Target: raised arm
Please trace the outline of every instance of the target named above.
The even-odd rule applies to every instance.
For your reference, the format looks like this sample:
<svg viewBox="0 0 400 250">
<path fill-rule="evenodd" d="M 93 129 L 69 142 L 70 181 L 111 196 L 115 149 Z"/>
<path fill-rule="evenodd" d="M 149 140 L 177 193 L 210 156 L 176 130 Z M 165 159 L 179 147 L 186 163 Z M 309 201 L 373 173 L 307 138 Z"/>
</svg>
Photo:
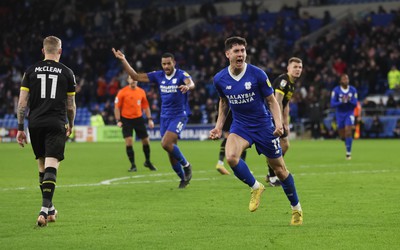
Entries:
<svg viewBox="0 0 400 250">
<path fill-rule="evenodd" d="M 120 60 L 125 71 L 130 75 L 132 79 L 141 82 L 148 82 L 150 81 L 146 73 L 137 73 L 131 66 L 127 61 L 124 54 L 119 50 L 114 50 L 116 49 L 112 48 L 112 52 L 113 52 L 115 57 Z"/>
</svg>

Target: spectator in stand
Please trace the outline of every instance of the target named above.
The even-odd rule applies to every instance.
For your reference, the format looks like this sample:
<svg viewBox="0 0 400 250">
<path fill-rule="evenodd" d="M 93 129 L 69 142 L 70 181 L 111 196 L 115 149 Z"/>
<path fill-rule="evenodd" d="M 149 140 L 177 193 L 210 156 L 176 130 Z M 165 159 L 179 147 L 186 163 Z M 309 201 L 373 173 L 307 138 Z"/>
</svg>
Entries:
<svg viewBox="0 0 400 250">
<path fill-rule="evenodd" d="M 311 129 L 311 135 L 313 139 L 317 139 L 321 137 L 320 133 L 321 129 L 320 127 L 322 116 L 322 111 L 318 99 L 315 95 L 308 100 L 308 111 Z"/>
<path fill-rule="evenodd" d="M 373 138 L 378 138 L 380 133 L 384 132 L 383 131 L 383 124 L 378 115 L 374 115 L 372 123 L 369 129 L 366 130 L 366 134 L 368 138 L 375 137 Z"/>
<path fill-rule="evenodd" d="M 105 104 L 104 107 L 103 112 L 102 110 L 101 114 L 106 125 L 112 125 L 116 124 L 116 123 L 114 115 L 114 107 L 111 101 L 108 100 Z"/>
<path fill-rule="evenodd" d="M 386 107 L 389 108 L 396 108 L 397 106 L 397 104 L 394 98 L 393 94 L 389 94 L 386 104 Z"/>
<path fill-rule="evenodd" d="M 346 72 L 347 66 L 347 64 L 343 61 L 341 57 L 340 57 L 336 59 L 333 65 L 334 70 L 337 75 L 341 75 Z"/>
<path fill-rule="evenodd" d="M 107 83 L 103 75 L 100 75 L 97 80 L 97 101 L 98 103 L 102 103 L 106 101 L 107 93 Z"/>
<path fill-rule="evenodd" d="M 98 107 L 92 111 L 92 114 L 90 118 L 90 125 L 93 127 L 101 127 L 105 126 L 105 123 L 101 114 Z"/>
<path fill-rule="evenodd" d="M 108 85 L 108 102 L 109 100 L 113 101 L 118 92 L 120 88 L 120 83 L 117 77 L 113 77 Z"/>
<path fill-rule="evenodd" d="M 391 69 L 388 73 L 387 75 L 389 88 L 388 92 L 389 94 L 395 92 L 400 91 L 400 72 L 396 67 L 396 65 L 392 65 Z"/>
<path fill-rule="evenodd" d="M 188 123 L 191 124 L 198 124 L 202 123 L 202 113 L 200 109 L 200 106 L 196 105 L 193 108 L 192 113 L 189 117 Z"/>
</svg>

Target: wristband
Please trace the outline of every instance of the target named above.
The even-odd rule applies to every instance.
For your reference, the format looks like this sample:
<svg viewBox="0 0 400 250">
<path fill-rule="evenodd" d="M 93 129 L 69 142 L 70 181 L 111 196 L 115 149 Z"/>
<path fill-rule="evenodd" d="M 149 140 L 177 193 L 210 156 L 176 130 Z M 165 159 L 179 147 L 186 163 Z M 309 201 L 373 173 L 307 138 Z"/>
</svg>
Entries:
<svg viewBox="0 0 400 250">
<path fill-rule="evenodd" d="M 120 122 L 120 120 L 116 119 L 116 123 Z"/>
<path fill-rule="evenodd" d="M 146 118 L 149 120 L 153 120 L 153 118 L 149 117 L 151 118 Z"/>
<path fill-rule="evenodd" d="M 24 131 L 24 124 L 18 124 L 18 131 Z"/>
</svg>

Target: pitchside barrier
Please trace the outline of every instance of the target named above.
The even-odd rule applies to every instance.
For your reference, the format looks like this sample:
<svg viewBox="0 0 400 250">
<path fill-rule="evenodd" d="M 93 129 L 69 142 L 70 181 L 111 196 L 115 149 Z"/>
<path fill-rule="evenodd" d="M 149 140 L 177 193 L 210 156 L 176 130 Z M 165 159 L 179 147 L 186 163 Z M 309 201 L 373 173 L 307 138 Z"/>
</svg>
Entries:
<svg viewBox="0 0 400 250">
<path fill-rule="evenodd" d="M 95 127 L 87 126 L 75 126 L 75 141 L 78 142 L 122 142 L 123 140 L 121 128 L 114 126 Z M 181 136 L 180 136 L 182 140 L 205 140 L 208 138 L 209 132 L 213 127 L 212 125 L 187 125 L 185 129 L 181 132 Z M 161 136 L 159 126 L 157 126 L 153 129 L 149 129 L 148 132 L 150 140 L 161 140 Z"/>
</svg>

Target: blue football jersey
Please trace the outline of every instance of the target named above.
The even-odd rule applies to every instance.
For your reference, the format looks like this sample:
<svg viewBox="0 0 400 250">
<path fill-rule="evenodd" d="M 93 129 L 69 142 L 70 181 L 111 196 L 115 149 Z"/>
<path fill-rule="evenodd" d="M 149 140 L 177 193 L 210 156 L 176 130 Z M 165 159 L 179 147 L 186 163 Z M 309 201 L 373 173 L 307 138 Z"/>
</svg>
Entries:
<svg viewBox="0 0 400 250">
<path fill-rule="evenodd" d="M 191 77 L 188 73 L 177 68 L 171 76 L 167 76 L 164 71 L 161 70 L 147 73 L 150 82 L 157 83 L 159 88 L 159 91 L 161 99 L 161 117 L 174 117 L 183 115 L 186 116 L 190 115 L 190 110 L 188 100 L 188 92 L 184 94 L 178 89 L 178 86 L 185 85 L 184 80 Z"/>
<path fill-rule="evenodd" d="M 331 107 L 336 109 L 337 116 L 338 115 L 344 116 L 349 115 L 353 115 L 354 113 L 354 108 L 356 107 L 358 98 L 357 94 L 357 90 L 352 86 L 348 85 L 350 86 L 346 89 L 344 89 L 340 86 L 336 86 L 333 90 L 331 96 Z"/>
<path fill-rule="evenodd" d="M 274 89 L 273 89 L 266 73 L 256 66 L 247 63 L 242 73 L 237 76 L 230 74 L 228 67 L 223 69 L 214 76 L 214 85 L 221 97 L 225 97 L 227 98 L 232 112 L 233 120 L 232 126 L 240 126 L 251 129 L 252 128 L 259 129 L 270 123 L 272 118 L 270 113 L 268 112 L 264 101 L 266 97 L 274 93 Z"/>
</svg>

